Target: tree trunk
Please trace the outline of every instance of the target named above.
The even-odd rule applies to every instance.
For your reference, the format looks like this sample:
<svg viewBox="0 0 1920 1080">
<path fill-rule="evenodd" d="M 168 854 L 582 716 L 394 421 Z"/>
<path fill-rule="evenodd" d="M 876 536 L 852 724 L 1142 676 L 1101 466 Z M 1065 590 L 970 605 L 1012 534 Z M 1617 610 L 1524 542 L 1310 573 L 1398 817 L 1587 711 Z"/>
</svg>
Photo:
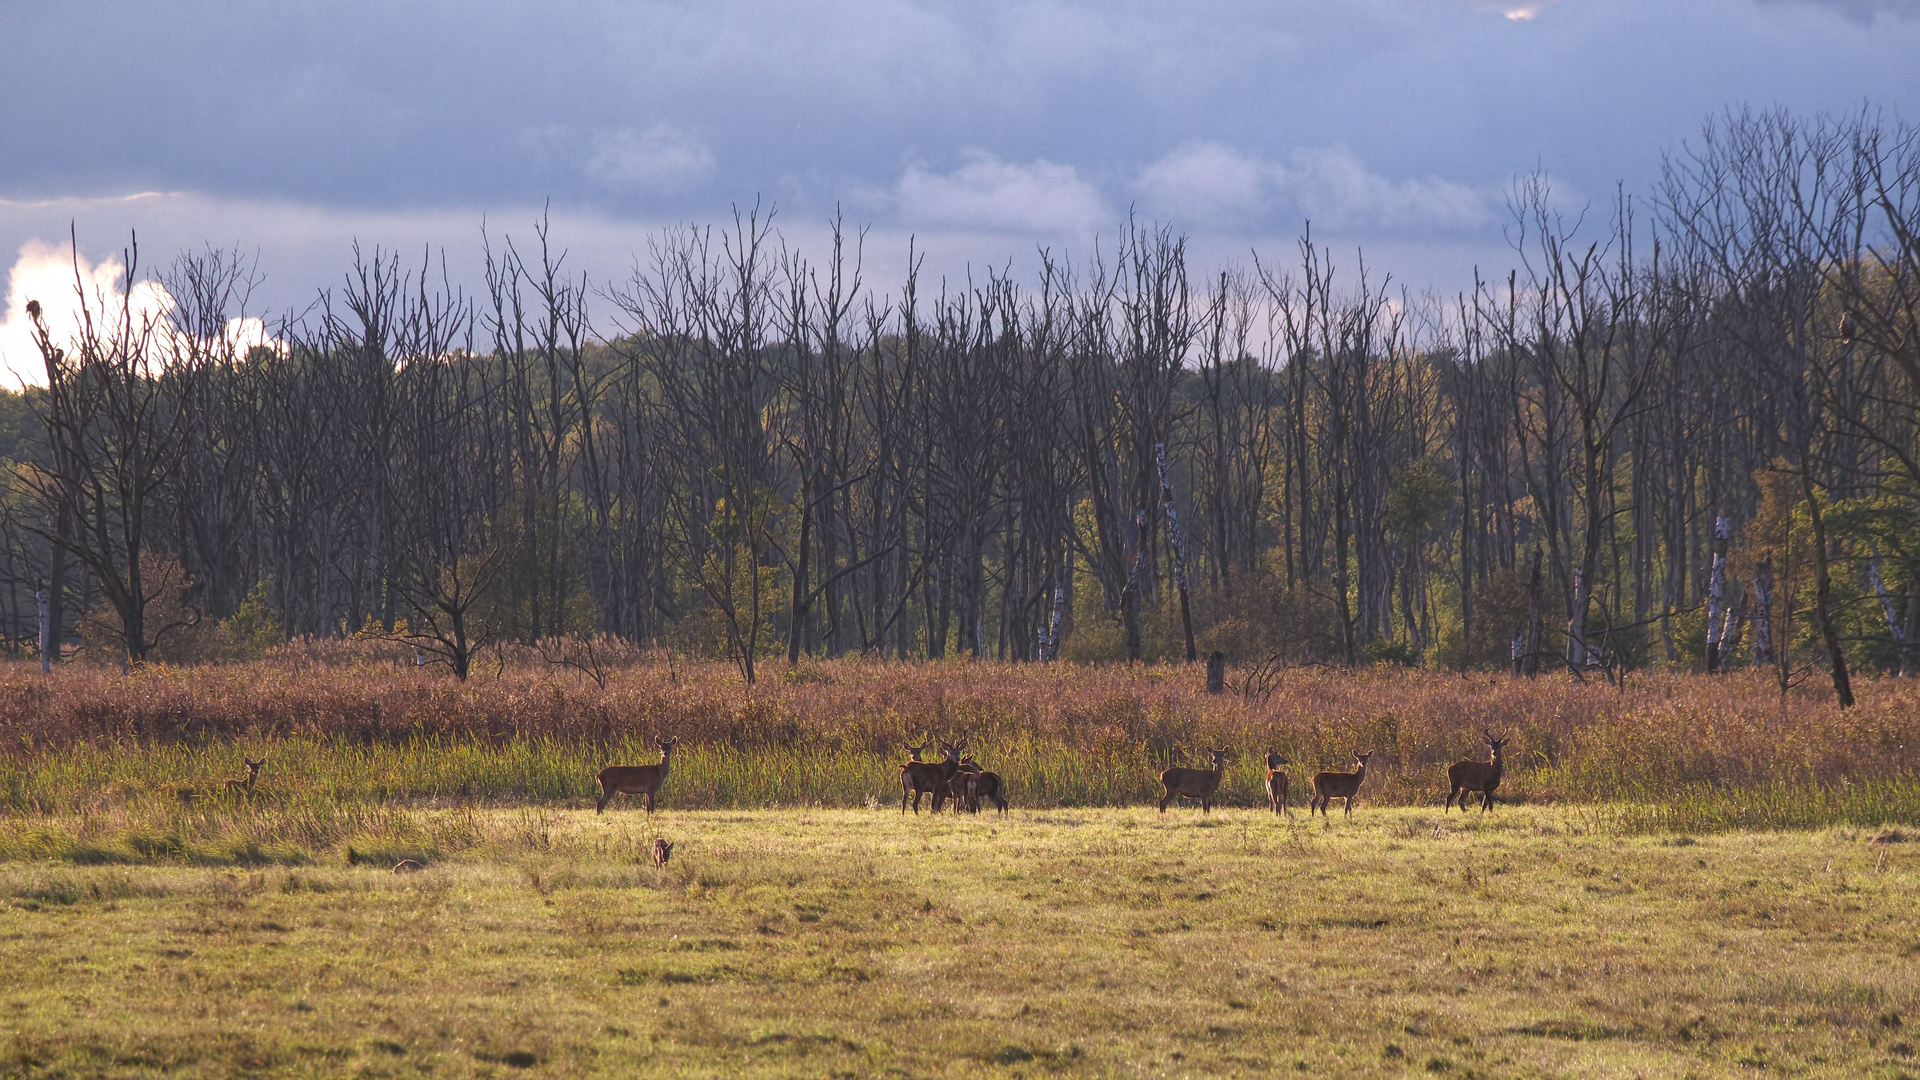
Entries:
<svg viewBox="0 0 1920 1080">
<path fill-rule="evenodd" d="M 1543 639 L 1544 602 L 1542 576 L 1543 553 L 1538 547 L 1532 551 L 1528 588 L 1528 612 L 1525 647 L 1521 659 L 1521 672 L 1528 676 L 1537 675 Z"/>
<path fill-rule="evenodd" d="M 1839 705 L 1844 708 L 1853 706 L 1854 702 L 1847 665 L 1830 609 L 1831 582 L 1829 572 L 1827 545 L 1823 516 L 1810 473 L 1811 463 L 1803 460 L 1801 467 L 1803 490 L 1809 511 L 1816 576 L 1815 614 L 1831 667 L 1832 680 Z"/>
<path fill-rule="evenodd" d="M 1709 585 L 1705 651 L 1707 674 L 1715 674 L 1721 669 L 1721 645 L 1722 637 L 1721 616 L 1724 603 L 1725 570 L 1729 535 L 1728 521 L 1724 514 L 1716 517 Z"/>
<path fill-rule="evenodd" d="M 1753 625 L 1754 629 L 1753 659 L 1756 665 L 1772 666 L 1773 661 L 1773 634 L 1771 601 L 1772 597 L 1773 579 L 1771 568 L 1771 553 L 1756 564 L 1753 583 L 1754 605 Z"/>
</svg>

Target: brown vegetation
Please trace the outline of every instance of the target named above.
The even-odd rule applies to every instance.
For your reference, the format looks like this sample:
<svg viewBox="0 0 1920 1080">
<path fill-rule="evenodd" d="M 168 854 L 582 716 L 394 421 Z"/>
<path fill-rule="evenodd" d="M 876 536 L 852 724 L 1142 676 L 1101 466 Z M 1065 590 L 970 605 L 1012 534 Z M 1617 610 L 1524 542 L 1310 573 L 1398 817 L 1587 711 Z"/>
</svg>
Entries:
<svg viewBox="0 0 1920 1080">
<path fill-rule="evenodd" d="M 538 665 L 513 663 L 463 684 L 342 644 L 323 656 L 282 651 L 269 661 L 182 671 L 149 667 L 128 677 L 110 669 L 67 667 L 45 678 L 29 663 L 0 666 L 0 756 L 18 764 L 82 744 L 148 746 L 301 738 L 363 745 L 442 740 L 495 744 L 538 739 L 605 748 L 671 736 L 697 751 L 874 754 L 878 771 L 898 762 L 897 747 L 923 732 L 995 751 L 1027 791 L 1033 762 L 1074 768 L 1104 782 L 1076 800 L 1143 798 L 1153 774 L 1205 746 L 1271 747 L 1307 771 L 1343 763 L 1354 746 L 1372 747 L 1370 798 L 1386 803 L 1426 802 L 1446 794 L 1446 765 L 1462 758 L 1488 727 L 1508 733 L 1524 752 L 1508 763 L 1503 788 L 1521 799 L 1600 800 L 1693 785 L 1842 784 L 1912 777 L 1920 747 L 1920 681 L 1862 679 L 1857 708 L 1840 711 L 1815 688 L 1780 695 L 1763 674 L 1645 676 L 1622 688 L 1566 677 L 1463 677 L 1383 667 L 1358 671 L 1288 669 L 1263 697 L 1205 694 L 1201 668 L 836 662 L 807 667 L 808 678 L 746 686 L 728 665 L 632 665 L 608 671 L 605 684 Z"/>
</svg>

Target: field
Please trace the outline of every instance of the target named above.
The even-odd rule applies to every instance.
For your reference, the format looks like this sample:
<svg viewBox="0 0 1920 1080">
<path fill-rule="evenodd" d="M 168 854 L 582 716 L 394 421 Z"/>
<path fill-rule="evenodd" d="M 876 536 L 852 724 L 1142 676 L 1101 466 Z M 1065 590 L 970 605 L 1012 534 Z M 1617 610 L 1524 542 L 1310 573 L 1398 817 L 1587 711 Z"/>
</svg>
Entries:
<svg viewBox="0 0 1920 1080">
<path fill-rule="evenodd" d="M 818 664 L 749 690 L 718 668 L 631 662 L 595 679 L 518 662 L 460 685 L 373 652 L 307 648 L 251 665 L 135 672 L 0 670 L 0 1076 L 931 1075 L 1745 1076 L 1920 1076 L 1920 842 L 1920 687 L 1899 679 L 1863 683 L 1860 708 L 1840 712 L 1809 686 L 1783 696 L 1758 677 L 1646 676 L 1625 686 L 1392 671 L 1299 671 L 1207 696 L 1197 670 Z M 928 735 L 964 740 L 1008 781 L 1015 807 L 1007 816 L 901 815 L 894 763 Z M 1354 816 L 1273 818 L 1260 791 L 1260 758 L 1269 747 L 1292 757 L 1296 806 L 1312 772 L 1365 748 L 1378 754 Z M 1444 764 L 1472 752 L 1483 728 L 1514 738 L 1499 810 L 1442 814 Z M 653 819 L 624 802 L 594 815 L 591 776 L 602 763 L 652 761 L 665 734 L 683 744 Z M 1154 811 L 1157 768 L 1229 746 L 1224 809 Z M 245 756 L 269 759 L 250 799 L 223 792 Z M 664 870 L 644 857 L 656 835 L 677 844 Z"/>
<path fill-rule="evenodd" d="M 80 866 L 17 861 L 0 867 L 9 986 L 0 991 L 0 1074 L 32 1076 L 181 1075 L 1221 1076 L 1915 1076 L 1920 1017 L 1920 853 L 1901 831 L 1617 837 L 1553 809 L 1507 809 L 1485 818 L 1364 806 L 1351 821 L 1278 820 L 1255 811 L 1021 810 L 1002 818 L 903 818 L 894 810 L 671 811 L 658 814 L 492 810 L 459 815 L 480 839 L 466 854 L 408 876 L 328 857 L 300 867 Z M 640 857 L 656 833 L 677 841 L 665 871 Z"/>
</svg>

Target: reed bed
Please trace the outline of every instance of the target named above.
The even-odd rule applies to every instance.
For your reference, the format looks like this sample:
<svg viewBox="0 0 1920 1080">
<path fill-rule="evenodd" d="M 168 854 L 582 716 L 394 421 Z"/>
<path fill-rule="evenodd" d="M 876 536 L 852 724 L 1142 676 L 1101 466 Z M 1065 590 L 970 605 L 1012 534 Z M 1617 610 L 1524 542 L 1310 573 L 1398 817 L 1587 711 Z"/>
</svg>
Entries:
<svg viewBox="0 0 1920 1080">
<path fill-rule="evenodd" d="M 1858 707 L 1842 711 L 1810 688 L 1782 695 L 1759 674 L 1636 676 L 1625 689 L 1562 677 L 1527 679 L 1387 669 L 1286 671 L 1269 686 L 1210 696 L 1199 668 L 837 662 L 808 665 L 747 688 L 729 667 L 628 661 L 602 671 L 606 683 L 529 661 L 506 663 L 462 685 L 378 651 L 303 647 L 252 664 L 136 671 L 0 667 L 0 858 L 53 854 L 104 861 L 173 855 L 215 861 L 293 861 L 362 844 L 450 849 L 487 842 L 417 810 L 515 805 L 544 810 L 590 806 L 601 765 L 655 761 L 658 737 L 680 739 L 663 804 L 671 808 L 898 807 L 904 745 L 939 738 L 965 741 L 984 765 L 1002 773 L 1017 806 L 1125 806 L 1159 799 L 1158 769 L 1203 761 L 1202 747 L 1229 746 L 1226 805 L 1265 806 L 1263 755 L 1269 748 L 1293 759 L 1294 802 L 1304 804 L 1313 770 L 1348 765 L 1353 749 L 1375 752 L 1360 804 L 1437 805 L 1445 793 L 1445 764 L 1484 751 L 1478 737 L 1485 728 L 1513 738 L 1501 800 L 1580 804 L 1607 827 L 1636 832 L 1920 823 L 1920 682 L 1892 679 L 1864 681 Z M 253 799 L 233 799 L 219 789 L 248 756 L 269 758 Z"/>
</svg>

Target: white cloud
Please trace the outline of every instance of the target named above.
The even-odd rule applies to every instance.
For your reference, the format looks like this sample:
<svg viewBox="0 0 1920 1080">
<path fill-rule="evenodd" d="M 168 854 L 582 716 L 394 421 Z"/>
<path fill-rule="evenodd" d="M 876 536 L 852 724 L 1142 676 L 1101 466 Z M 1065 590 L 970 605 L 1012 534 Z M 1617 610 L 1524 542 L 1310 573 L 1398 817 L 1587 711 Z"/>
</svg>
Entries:
<svg viewBox="0 0 1920 1080">
<path fill-rule="evenodd" d="M 657 193 L 680 191 L 694 187 L 711 176 L 716 168 L 715 156 L 705 144 L 693 136 L 667 123 L 656 123 L 640 134 L 627 127 L 599 135 L 586 166 L 588 176 L 610 188 Z"/>
<path fill-rule="evenodd" d="M 0 321 L 0 376 L 10 388 L 23 384 L 46 385 L 45 361 L 34 338 L 34 326 L 26 305 L 37 302 L 53 346 L 70 351 L 83 333 L 83 319 L 90 317 L 98 333 L 109 333 L 129 311 L 137 332 L 144 331 L 158 359 L 183 352 L 190 341 L 178 334 L 171 317 L 178 302 L 159 282 L 150 279 L 135 282 L 130 292 L 122 293 L 126 267 L 117 259 L 110 258 L 94 263 L 68 249 L 39 241 L 29 241 L 20 248 L 9 275 L 4 314 Z M 259 317 L 243 316 L 227 320 L 220 336 L 222 345 L 240 353 L 257 345 L 278 345 Z"/>
<path fill-rule="evenodd" d="M 1174 151 L 1142 169 L 1137 186 L 1151 209 L 1179 223 L 1242 227 L 1257 223 L 1275 210 L 1331 228 L 1359 233 L 1473 231 L 1493 222 L 1488 195 L 1469 186 L 1437 177 L 1394 180 L 1370 170 L 1357 156 L 1343 147 L 1294 150 L 1283 163 L 1264 161 L 1218 143 L 1199 143 Z"/>
<path fill-rule="evenodd" d="M 907 227 L 943 227 L 985 231 L 1087 235 L 1115 220 L 1096 186 L 1082 179 L 1073 167 L 1041 160 L 1025 165 L 1001 161 L 989 155 L 975 153 L 969 162 L 953 172 L 939 175 L 917 165 L 909 167 L 897 183 L 897 200 L 901 223 Z"/>
<path fill-rule="evenodd" d="M 1234 224 L 1260 215 L 1270 203 L 1274 168 L 1218 143 L 1198 143 L 1172 152 L 1146 167 L 1140 177 L 1139 188 L 1151 206 L 1205 224 Z"/>
</svg>

